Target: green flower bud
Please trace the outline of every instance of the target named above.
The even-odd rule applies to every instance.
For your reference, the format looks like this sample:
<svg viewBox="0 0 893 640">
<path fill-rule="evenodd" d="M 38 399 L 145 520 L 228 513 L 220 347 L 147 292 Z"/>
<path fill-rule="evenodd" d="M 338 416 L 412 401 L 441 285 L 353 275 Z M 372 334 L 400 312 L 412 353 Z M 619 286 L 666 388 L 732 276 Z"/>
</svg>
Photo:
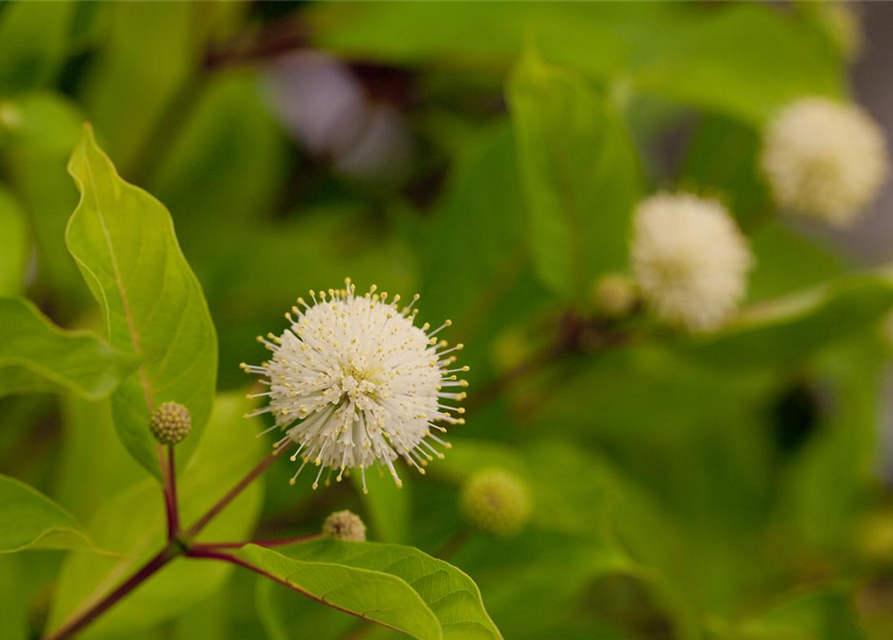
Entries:
<svg viewBox="0 0 893 640">
<path fill-rule="evenodd" d="M 594 300 L 597 310 L 608 318 L 614 319 L 624 317 L 630 314 L 637 304 L 638 298 L 634 282 L 628 276 L 621 274 L 608 274 L 595 281 L 593 288 Z"/>
<path fill-rule="evenodd" d="M 361 518 L 355 514 L 348 510 L 342 510 L 329 515 L 324 522 L 322 529 L 323 536 L 336 540 L 361 542 L 366 541 L 366 527 Z"/>
<path fill-rule="evenodd" d="M 469 478 L 462 486 L 460 500 L 461 509 L 467 519 L 480 530 L 499 536 L 508 536 L 519 532 L 530 518 L 531 508 L 527 487 L 520 478 L 502 469 L 494 468 L 480 471 Z"/>
<path fill-rule="evenodd" d="M 190 432 L 192 425 L 189 410 L 184 406 L 175 402 L 165 402 L 152 414 L 149 425 L 152 433 L 158 442 L 164 445 L 175 445 L 182 441 Z"/>
</svg>

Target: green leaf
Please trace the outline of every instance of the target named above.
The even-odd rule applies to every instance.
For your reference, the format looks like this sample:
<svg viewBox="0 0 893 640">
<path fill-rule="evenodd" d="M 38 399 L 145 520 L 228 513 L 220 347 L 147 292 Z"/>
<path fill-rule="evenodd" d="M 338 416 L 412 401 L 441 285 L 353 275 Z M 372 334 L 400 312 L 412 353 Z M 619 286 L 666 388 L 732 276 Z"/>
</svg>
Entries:
<svg viewBox="0 0 893 640">
<path fill-rule="evenodd" d="M 311 562 L 295 560 L 276 551 L 254 545 L 248 545 L 236 553 L 240 558 L 256 566 L 297 591 L 328 605 L 377 623 L 406 633 L 421 640 L 438 640 L 443 637 L 438 620 L 419 595 L 403 580 L 381 572 L 362 569 L 330 562 Z"/>
<path fill-rule="evenodd" d="M 374 543 L 351 543 L 326 540 L 291 546 L 286 555 L 255 546 L 246 547 L 238 555 L 251 563 L 261 563 L 263 567 L 297 588 L 325 601 L 378 622 L 395 627 L 419 639 L 432 638 L 475 640 L 494 640 L 502 637 L 485 610 L 478 588 L 468 576 L 447 563 L 433 558 L 412 547 Z"/>
<path fill-rule="evenodd" d="M 513 133 L 507 121 L 503 119 L 480 131 L 460 145 L 443 197 L 430 218 L 420 230 L 418 242 L 414 243 L 422 269 L 421 309 L 425 319 L 436 325 L 447 317 L 454 321 L 447 339 L 457 342 L 484 344 L 488 336 L 501 329 L 504 317 L 530 313 L 530 308 L 548 299 L 547 293 L 536 283 L 531 273 L 524 205 L 521 197 Z M 464 351 L 462 363 L 472 365 L 472 376 L 481 375 L 489 368 L 484 348 Z"/>
<path fill-rule="evenodd" d="M 515 61 L 526 41 L 535 41 L 545 57 L 601 81 L 628 80 L 637 92 L 646 92 L 721 113 L 754 124 L 761 124 L 766 115 L 794 98 L 814 94 L 842 97 L 845 92 L 845 66 L 840 56 L 813 26 L 773 7 L 747 3 L 728 3 L 709 9 L 687 3 L 602 3 L 525 3 L 508 12 L 498 3 L 397 3 L 373 7 L 320 3 L 307 12 L 316 45 L 349 58 L 378 61 L 400 65 L 485 70 L 499 75 Z M 753 35 L 759 33 L 759 46 L 754 46 Z"/>
<path fill-rule="evenodd" d="M 159 123 L 171 113 L 178 115 L 188 112 L 187 104 L 171 105 L 176 99 L 185 97 L 179 91 L 199 92 L 204 84 L 197 79 L 189 84 L 189 77 L 199 61 L 204 42 L 206 28 L 199 28 L 199 7 L 188 2 L 169 5 L 117 3 L 107 5 L 110 24 L 107 40 L 97 52 L 81 90 L 86 110 L 91 115 L 97 130 L 108 142 L 108 152 L 127 177 L 154 160 L 155 145 L 165 143 L 173 127 L 160 127 Z"/>
<path fill-rule="evenodd" d="M 31 549 L 75 549 L 96 551 L 93 543 L 72 515 L 47 497 L 28 485 L 16 479 L 0 474 L 0 553 L 11 553 Z"/>
<path fill-rule="evenodd" d="M 25 576 L 25 569 L 21 557 L 13 555 L 5 555 L 0 558 L 0 599 L 4 604 L 4 615 L 0 617 L 0 636 L 6 640 L 25 640 L 29 639 L 28 616 L 28 605 L 27 596 L 22 586 Z"/>
<path fill-rule="evenodd" d="M 133 359 L 107 344 L 92 333 L 84 331 L 66 331 L 54 325 L 29 301 L 18 298 L 0 298 L 0 326 L 4 327 L 4 338 L 0 343 L 0 395 L 52 390 L 69 390 L 84 398 L 95 399 L 107 396 L 135 367 Z"/>
<path fill-rule="evenodd" d="M 742 313 L 739 319 L 727 329 L 709 338 L 695 339 L 680 346 L 680 352 L 710 366 L 760 367 L 785 366 L 796 363 L 816 351 L 871 328 L 893 307 L 893 278 L 887 273 L 866 273 L 850 275 L 803 292 L 754 305 Z"/>
<path fill-rule="evenodd" d="M 48 625 L 50 629 L 56 628 L 75 610 L 101 598 L 165 544 L 166 529 L 162 496 L 158 484 L 148 478 L 118 494 L 101 506 L 87 528 L 99 545 L 123 556 L 114 560 L 80 553 L 71 554 L 63 567 Z M 244 421 L 242 417 L 248 406 L 244 399 L 235 395 L 225 395 L 218 398 L 204 438 L 194 456 L 178 479 L 181 520 L 187 526 L 221 498 L 237 479 L 243 476 L 260 461 L 265 452 L 264 442 L 254 436 L 261 429 L 260 420 Z M 166 568 L 101 618 L 84 633 L 84 637 L 126 637 L 185 611 L 220 588 L 232 569 L 224 563 L 199 563 L 179 560 Z M 249 536 L 259 516 L 263 494 L 262 485 L 254 483 L 217 517 L 198 538 L 203 541 L 238 540 Z"/>
<path fill-rule="evenodd" d="M 729 4 L 714 12 L 695 12 L 689 6 L 671 33 L 652 32 L 643 36 L 651 38 L 647 55 L 633 72 L 633 85 L 640 91 L 651 92 L 698 107 L 715 111 L 759 127 L 782 106 L 805 95 L 820 95 L 842 98 L 846 95 L 845 65 L 840 55 L 826 44 L 813 28 L 767 6 Z M 759 46 L 754 46 L 754 34 L 759 34 Z"/>
<path fill-rule="evenodd" d="M 37 250 L 37 292 L 53 301 L 66 316 L 74 315 L 73 310 L 80 311 L 88 295 L 80 285 L 81 277 L 65 246 L 65 227 L 77 203 L 77 192 L 65 169 L 71 153 L 81 134 L 84 118 L 79 109 L 62 96 L 49 92 L 22 94 L 5 105 L 17 114 L 15 126 L 10 127 L 0 148 L 4 167 L 8 173 L 11 186 L 26 213 Z"/>
<path fill-rule="evenodd" d="M 743 637 L 749 640 L 774 640 L 781 638 L 788 640 L 866 640 L 867 636 L 861 627 L 854 610 L 853 597 L 845 585 L 830 585 L 794 595 L 769 611 L 740 625 L 739 630 L 744 636 L 732 635 L 736 638 Z"/>
<path fill-rule="evenodd" d="M 121 489 L 143 480 L 147 475 L 146 470 L 130 456 L 117 436 L 111 414 L 111 403 L 109 397 L 99 401 L 90 401 L 68 394 L 60 399 L 62 426 L 60 453 L 53 459 L 55 481 L 53 486 L 52 495 L 63 504 L 82 522 L 88 522 L 107 498 Z M 84 473 L 84 469 L 89 469 L 90 473 Z"/>
<path fill-rule="evenodd" d="M 406 543 L 409 538 L 409 533 L 412 487 L 411 476 L 405 475 L 402 487 L 398 488 L 389 475 L 372 472 L 366 475 L 367 493 L 362 493 L 363 481 L 359 474 L 351 474 L 351 480 L 355 488 L 360 494 L 366 510 L 369 515 L 376 539 L 383 542 Z"/>
<path fill-rule="evenodd" d="M 606 270 L 623 268 L 626 256 L 626 243 L 632 209 L 639 196 L 638 158 L 624 123 L 609 100 L 592 92 L 581 78 L 568 71 L 547 65 L 532 52 L 528 52 L 511 75 L 507 91 L 517 142 L 520 168 L 530 219 L 529 235 L 538 276 L 554 291 L 568 298 L 580 295 L 595 275 Z"/>
<path fill-rule="evenodd" d="M 28 240 L 24 214 L 19 205 L 5 189 L 0 186 L 0 237 L 3 241 L 0 245 L 0 296 L 11 296 L 20 295 L 24 287 L 24 276 L 28 246 Z"/>
<path fill-rule="evenodd" d="M 217 344 L 215 330 L 200 285 L 178 246 L 169 214 L 162 204 L 144 191 L 121 180 L 108 157 L 97 147 L 91 128 L 87 125 L 68 167 L 83 196 L 68 225 L 66 242 L 95 298 L 100 302 L 110 344 L 139 359 L 139 369 L 125 379 L 112 397 L 113 416 L 118 433 L 130 453 L 153 474 L 159 475 L 155 443 L 147 427 L 153 407 L 172 400 L 186 406 L 192 415 L 192 435 L 178 448 L 179 464 L 184 464 L 196 447 L 212 406 L 217 374 Z"/>
<path fill-rule="evenodd" d="M 7 94 L 27 89 L 37 88 L 51 83 L 60 69 L 67 53 L 68 37 L 77 5 L 73 3 L 53 4 L 13 2 L 0 15 L 0 93 Z"/>
<path fill-rule="evenodd" d="M 287 145 L 258 88 L 259 79 L 254 71 L 244 68 L 223 71 L 214 75 L 160 168 L 157 179 L 152 181 L 152 190 L 169 208 L 177 221 L 179 234 L 185 245 L 205 243 L 208 226 L 222 220 L 233 226 L 242 224 L 253 228 L 271 212 L 286 176 L 284 172 Z"/>
</svg>

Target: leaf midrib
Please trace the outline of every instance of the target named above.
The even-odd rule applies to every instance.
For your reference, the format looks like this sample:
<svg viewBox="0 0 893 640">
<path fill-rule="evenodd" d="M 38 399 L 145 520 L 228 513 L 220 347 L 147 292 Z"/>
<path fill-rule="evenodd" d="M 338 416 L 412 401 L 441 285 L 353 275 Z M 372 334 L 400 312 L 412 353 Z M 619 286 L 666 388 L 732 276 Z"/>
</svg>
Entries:
<svg viewBox="0 0 893 640">
<path fill-rule="evenodd" d="M 133 345 L 135 354 L 138 360 L 138 373 L 149 413 L 154 412 L 154 403 L 146 369 L 142 359 L 142 352 L 138 333 L 133 318 L 127 293 L 122 281 L 117 257 L 98 197 L 96 203 L 96 212 L 108 249 L 115 281 L 122 303 L 125 320 Z M 99 194 L 96 183 L 91 163 L 84 163 L 89 181 L 94 193 Z"/>
</svg>

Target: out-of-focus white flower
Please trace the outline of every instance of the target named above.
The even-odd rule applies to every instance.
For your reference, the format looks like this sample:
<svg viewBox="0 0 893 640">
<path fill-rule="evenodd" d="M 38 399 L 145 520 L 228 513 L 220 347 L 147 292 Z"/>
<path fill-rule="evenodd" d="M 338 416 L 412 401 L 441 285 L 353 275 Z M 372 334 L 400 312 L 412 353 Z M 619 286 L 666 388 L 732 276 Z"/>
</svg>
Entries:
<svg viewBox="0 0 893 640">
<path fill-rule="evenodd" d="M 657 194 L 640 203 L 634 215 L 634 231 L 631 248 L 632 270 L 643 298 L 651 311 L 661 319 L 698 332 L 717 328 L 733 313 L 746 291 L 747 274 L 753 262 L 748 246 L 732 218 L 720 203 L 687 194 Z"/>
<path fill-rule="evenodd" d="M 822 98 L 808 98 L 796 102 L 785 109 L 768 125 L 760 162 L 778 205 L 792 213 L 819 219 L 838 226 L 851 224 L 865 206 L 874 199 L 884 182 L 889 171 L 889 162 L 882 131 L 870 116 L 858 106 L 841 104 Z"/>
<path fill-rule="evenodd" d="M 447 431 L 438 423 L 462 424 L 464 410 L 449 403 L 463 400 L 466 381 L 457 379 L 457 373 L 467 371 L 469 367 L 449 368 L 457 358 L 450 354 L 462 348 L 461 343 L 451 348 L 436 335 L 450 324 L 449 320 L 433 331 L 428 324 L 414 326 L 416 295 L 410 304 L 400 309 L 398 295 L 388 302 L 388 293 L 377 293 L 374 285 L 366 295 L 356 295 L 354 286 L 348 278 L 345 289 L 310 292 L 311 305 L 301 298 L 286 316 L 292 325 L 279 336 L 258 337 L 272 353 L 270 360 L 258 366 L 242 364 L 244 370 L 263 375 L 269 390 L 251 397 L 269 397 L 269 404 L 249 415 L 273 413 L 277 425 L 288 433 L 275 447 L 284 449 L 290 441 L 299 445 L 291 460 L 301 456 L 304 462 L 291 480 L 292 484 L 308 461 L 320 467 L 313 485 L 316 489 L 324 469 L 337 470 L 338 482 L 347 469 L 360 468 L 365 491 L 365 469 L 377 461 L 388 469 L 398 486 L 402 484 L 393 463 L 399 455 L 420 472 L 434 456 L 444 457 L 435 445 L 450 446 L 431 431 Z"/>
</svg>

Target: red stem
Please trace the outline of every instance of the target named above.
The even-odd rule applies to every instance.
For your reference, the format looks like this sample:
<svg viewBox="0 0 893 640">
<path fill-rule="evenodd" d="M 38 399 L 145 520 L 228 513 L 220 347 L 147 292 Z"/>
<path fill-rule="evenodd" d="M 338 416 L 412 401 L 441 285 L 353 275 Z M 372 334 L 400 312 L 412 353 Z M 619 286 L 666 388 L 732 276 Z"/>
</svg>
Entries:
<svg viewBox="0 0 893 640">
<path fill-rule="evenodd" d="M 190 527 L 185 532 L 186 539 L 193 539 L 215 517 L 227 506 L 255 479 L 262 473 L 275 461 L 277 456 L 281 449 L 277 449 L 272 452 L 234 486 L 213 506 Z"/>
<path fill-rule="evenodd" d="M 110 608 L 144 581 L 172 560 L 178 554 L 170 547 L 166 547 L 153 557 L 122 584 L 98 603 L 84 613 L 69 620 L 43 640 L 62 640 L 73 636 Z"/>
<path fill-rule="evenodd" d="M 239 549 L 246 545 L 251 544 L 268 548 L 283 546 L 316 540 L 322 538 L 321 534 L 312 534 L 308 535 L 281 539 L 261 540 L 254 540 L 238 542 L 221 542 L 199 543 L 191 545 L 191 549 L 206 550 Z"/>
<path fill-rule="evenodd" d="M 176 473 L 174 447 L 168 444 L 166 463 L 162 453 L 162 469 L 164 477 L 164 495 L 167 520 L 168 542 L 174 541 L 180 532 L 180 527 L 176 483 Z"/>
</svg>

